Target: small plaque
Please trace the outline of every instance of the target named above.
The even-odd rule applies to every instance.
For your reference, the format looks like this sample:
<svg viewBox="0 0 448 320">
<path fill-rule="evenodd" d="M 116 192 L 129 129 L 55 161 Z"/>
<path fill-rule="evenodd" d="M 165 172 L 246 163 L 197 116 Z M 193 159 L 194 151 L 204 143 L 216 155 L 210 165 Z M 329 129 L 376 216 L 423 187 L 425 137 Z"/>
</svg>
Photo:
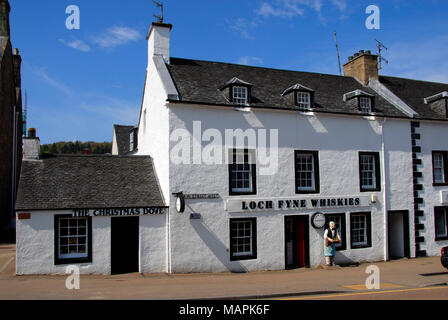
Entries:
<svg viewBox="0 0 448 320">
<path fill-rule="evenodd" d="M 31 213 L 21 213 L 19 214 L 18 215 L 18 219 L 21 220 L 30 220 L 31 218 Z"/>
</svg>

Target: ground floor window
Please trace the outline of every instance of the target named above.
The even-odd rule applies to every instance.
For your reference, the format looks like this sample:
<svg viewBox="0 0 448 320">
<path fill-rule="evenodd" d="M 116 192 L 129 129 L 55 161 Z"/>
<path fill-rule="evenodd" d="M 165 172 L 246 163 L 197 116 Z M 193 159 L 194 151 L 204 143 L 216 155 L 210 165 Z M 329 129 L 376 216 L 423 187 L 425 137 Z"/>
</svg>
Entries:
<svg viewBox="0 0 448 320">
<path fill-rule="evenodd" d="M 448 207 L 436 207 L 435 210 L 435 227 L 436 241 L 441 240 L 448 240 Z"/>
<path fill-rule="evenodd" d="M 231 261 L 242 260 L 255 259 L 257 258 L 256 231 L 256 218 L 246 219 L 230 219 L 230 249 Z"/>
<path fill-rule="evenodd" d="M 371 216 L 370 212 L 368 213 L 351 213 L 350 218 L 350 225 L 351 247 L 353 249 L 371 247 Z"/>
<path fill-rule="evenodd" d="M 346 224 L 345 213 L 341 213 L 339 214 L 327 214 L 325 215 L 326 223 L 325 228 L 328 229 L 329 227 L 329 223 L 333 221 L 334 223 L 335 221 L 335 226 L 341 238 L 341 243 L 339 243 L 335 244 L 336 249 L 337 251 L 346 250 Z"/>
<path fill-rule="evenodd" d="M 73 217 L 70 215 L 55 215 L 55 264 L 60 264 L 81 263 L 92 262 L 92 228 L 91 217 Z"/>
</svg>

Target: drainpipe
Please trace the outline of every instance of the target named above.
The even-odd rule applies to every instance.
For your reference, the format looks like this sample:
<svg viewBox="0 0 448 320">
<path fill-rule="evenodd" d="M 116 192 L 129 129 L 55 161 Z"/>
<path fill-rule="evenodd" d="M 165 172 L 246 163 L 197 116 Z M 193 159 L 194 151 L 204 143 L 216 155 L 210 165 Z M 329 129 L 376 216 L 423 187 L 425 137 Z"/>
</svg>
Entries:
<svg viewBox="0 0 448 320">
<path fill-rule="evenodd" d="M 386 169 L 386 159 L 385 148 L 384 129 L 385 123 L 386 125 L 387 118 L 383 118 L 381 125 L 381 129 L 382 159 L 382 173 L 383 177 L 382 181 L 383 199 L 383 214 L 384 224 L 383 222 L 384 228 L 384 257 L 385 261 L 389 261 L 388 238 L 388 222 L 387 199 L 387 185 L 386 178 L 387 180 Z"/>
</svg>

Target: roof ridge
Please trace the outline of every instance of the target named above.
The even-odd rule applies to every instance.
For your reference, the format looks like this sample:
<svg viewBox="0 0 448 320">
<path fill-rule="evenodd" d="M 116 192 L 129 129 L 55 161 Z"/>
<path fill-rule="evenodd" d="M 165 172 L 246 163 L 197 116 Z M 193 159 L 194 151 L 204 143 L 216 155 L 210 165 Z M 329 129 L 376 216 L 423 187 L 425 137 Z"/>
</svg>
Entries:
<svg viewBox="0 0 448 320">
<path fill-rule="evenodd" d="M 440 82 L 425 80 L 421 80 L 409 78 L 400 77 L 384 75 L 380 75 L 379 77 L 391 78 L 405 80 L 418 82 L 422 82 L 434 84 L 448 85 L 448 83 Z"/>
<path fill-rule="evenodd" d="M 260 69 L 278 71 L 290 72 L 295 73 L 302 73 L 319 75 L 328 76 L 339 78 L 355 79 L 354 78 L 354 77 L 342 75 L 330 74 L 315 72 L 292 70 L 285 69 L 264 67 L 247 65 L 235 63 L 225 62 L 213 61 L 209 60 L 191 59 L 183 58 L 171 57 L 170 60 L 173 59 L 192 61 L 211 63 L 225 64 L 230 65 L 240 66 L 249 68 Z"/>
</svg>

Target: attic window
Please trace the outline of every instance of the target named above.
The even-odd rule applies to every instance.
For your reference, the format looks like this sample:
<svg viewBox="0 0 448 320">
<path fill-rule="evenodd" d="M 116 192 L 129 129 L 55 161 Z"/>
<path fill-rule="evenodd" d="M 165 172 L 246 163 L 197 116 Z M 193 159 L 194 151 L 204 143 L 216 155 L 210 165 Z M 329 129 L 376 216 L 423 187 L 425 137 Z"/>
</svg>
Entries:
<svg viewBox="0 0 448 320">
<path fill-rule="evenodd" d="M 370 97 L 360 97 L 359 100 L 359 108 L 361 112 L 368 114 L 372 112 L 372 101 Z"/>
<path fill-rule="evenodd" d="M 233 86 L 232 95 L 232 99 L 235 104 L 240 106 L 244 106 L 248 105 L 248 91 L 247 87 L 235 86 Z"/>
<path fill-rule="evenodd" d="M 311 96 L 310 92 L 306 92 L 298 91 L 297 94 L 297 106 L 304 109 L 310 110 L 311 108 Z"/>
<path fill-rule="evenodd" d="M 137 136 L 138 138 L 137 132 L 137 128 L 133 128 L 129 133 L 130 137 L 130 150 L 128 151 L 132 152 L 136 150 L 137 150 L 138 143 Z"/>
</svg>

